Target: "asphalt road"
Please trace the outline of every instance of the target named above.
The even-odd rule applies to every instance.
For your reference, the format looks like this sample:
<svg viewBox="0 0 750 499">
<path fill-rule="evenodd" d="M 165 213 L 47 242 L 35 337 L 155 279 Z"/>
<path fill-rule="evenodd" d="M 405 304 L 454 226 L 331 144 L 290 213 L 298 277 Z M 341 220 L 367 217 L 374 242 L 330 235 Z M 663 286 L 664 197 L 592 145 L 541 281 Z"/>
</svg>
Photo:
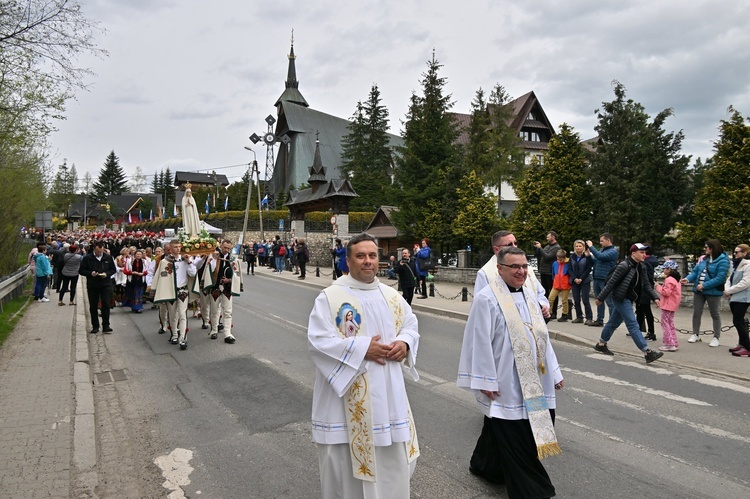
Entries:
<svg viewBox="0 0 750 499">
<path fill-rule="evenodd" d="M 115 485 L 114 473 L 136 473 L 130 484 L 134 495 L 150 496 L 162 489 L 164 498 L 171 489 L 187 497 L 226 498 L 319 498 L 317 459 L 309 428 L 313 370 L 307 351 L 305 323 L 318 290 L 264 277 L 246 280 L 246 292 L 234 302 L 236 344 L 209 339 L 196 319 L 190 321 L 189 349 L 183 351 L 167 343 L 167 335 L 159 335 L 155 310 L 136 315 L 121 309 L 113 313 L 114 334 L 102 338 L 100 358 L 110 369 L 123 369 L 128 379 L 95 389 L 98 422 L 108 421 L 100 430 L 109 452 L 127 457 L 127 470 L 114 464 L 102 468 L 105 492 L 108 474 Z M 618 356 L 616 360 L 570 344 L 554 343 L 567 386 L 558 394 L 557 431 L 563 454 L 544 460 L 559 498 L 670 498 L 747 497 L 750 484 L 750 386 L 684 369 L 650 366 Z M 462 321 L 419 313 L 421 341 L 417 365 L 422 380 L 407 385 L 423 452 L 412 480 L 412 497 L 449 498 L 505 497 L 504 488 L 488 484 L 468 474 L 468 461 L 483 421 L 469 394 L 454 385 L 463 330 Z M 154 460 L 181 454 L 180 448 L 193 453 L 188 463 L 166 465 L 166 482 Z M 109 490 L 116 497 L 114 484 Z"/>
</svg>

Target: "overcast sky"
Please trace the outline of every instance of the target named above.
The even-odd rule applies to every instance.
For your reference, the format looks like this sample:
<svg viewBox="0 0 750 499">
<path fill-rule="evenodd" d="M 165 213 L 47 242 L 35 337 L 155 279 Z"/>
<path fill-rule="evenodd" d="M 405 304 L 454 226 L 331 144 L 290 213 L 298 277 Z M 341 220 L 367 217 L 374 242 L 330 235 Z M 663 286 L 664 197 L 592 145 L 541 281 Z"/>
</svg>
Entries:
<svg viewBox="0 0 750 499">
<path fill-rule="evenodd" d="M 585 139 L 594 137 L 595 113 L 603 101 L 614 100 L 613 79 L 625 85 L 628 97 L 643 104 L 650 117 L 669 107 L 675 111 L 664 128 L 684 131 L 683 153 L 705 158 L 711 155 L 720 120 L 728 118 L 729 105 L 750 117 L 750 3 L 733 0 L 690 1 L 643 0 L 559 0 L 542 2 L 415 0 L 276 0 L 269 2 L 240 0 L 80 0 L 86 16 L 97 21 L 107 32 L 97 36 L 97 45 L 110 53 L 105 59 L 85 58 L 79 62 L 96 73 L 89 92 L 81 92 L 68 104 L 67 117 L 51 140 L 53 164 L 75 164 L 80 178 L 88 170 L 95 180 L 108 153 L 114 150 L 128 176 L 139 166 L 148 176 L 168 166 L 173 171 L 218 171 L 234 181 L 240 178 L 253 155 L 242 147 L 252 145 L 247 136 L 266 131 L 265 117 L 276 112 L 273 105 L 284 89 L 292 28 L 299 89 L 312 108 L 343 118 L 352 117 L 357 101 L 365 101 L 373 84 L 377 84 L 390 115 L 391 132 L 399 134 L 411 93 L 420 91 L 419 82 L 434 49 L 457 112 L 468 113 L 476 90 L 502 84 L 514 98 L 533 90 L 556 130 L 565 121 Z M 259 164 L 264 165 L 266 149 L 255 145 Z"/>
</svg>

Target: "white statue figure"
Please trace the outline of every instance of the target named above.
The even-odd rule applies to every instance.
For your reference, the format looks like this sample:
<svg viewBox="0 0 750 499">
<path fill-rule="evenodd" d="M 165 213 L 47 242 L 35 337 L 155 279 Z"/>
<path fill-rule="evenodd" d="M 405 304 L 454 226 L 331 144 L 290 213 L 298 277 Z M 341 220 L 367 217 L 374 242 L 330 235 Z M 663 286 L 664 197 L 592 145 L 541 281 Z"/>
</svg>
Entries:
<svg viewBox="0 0 750 499">
<path fill-rule="evenodd" d="M 182 211 L 183 225 L 186 233 L 190 236 L 195 236 L 201 234 L 201 224 L 195 200 L 192 195 L 191 184 L 187 183 L 185 194 L 182 200 Z"/>
</svg>

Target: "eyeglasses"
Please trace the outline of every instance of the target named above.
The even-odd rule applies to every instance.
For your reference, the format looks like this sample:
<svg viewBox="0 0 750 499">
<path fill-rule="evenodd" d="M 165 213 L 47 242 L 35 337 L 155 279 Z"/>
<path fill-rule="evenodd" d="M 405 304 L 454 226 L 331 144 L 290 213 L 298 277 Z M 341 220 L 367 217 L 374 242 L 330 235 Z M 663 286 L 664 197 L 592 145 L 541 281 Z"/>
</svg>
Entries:
<svg viewBox="0 0 750 499">
<path fill-rule="evenodd" d="M 517 271 L 521 269 L 527 270 L 529 266 L 529 264 L 507 264 L 499 263 L 499 265 L 510 268 L 514 271 Z"/>
<path fill-rule="evenodd" d="M 733 251 L 733 254 L 743 253 L 743 251 L 739 250 L 741 251 Z"/>
<path fill-rule="evenodd" d="M 497 246 L 502 248 L 503 247 L 517 247 L 518 245 L 516 241 L 515 241 L 502 245 L 497 245 Z"/>
</svg>

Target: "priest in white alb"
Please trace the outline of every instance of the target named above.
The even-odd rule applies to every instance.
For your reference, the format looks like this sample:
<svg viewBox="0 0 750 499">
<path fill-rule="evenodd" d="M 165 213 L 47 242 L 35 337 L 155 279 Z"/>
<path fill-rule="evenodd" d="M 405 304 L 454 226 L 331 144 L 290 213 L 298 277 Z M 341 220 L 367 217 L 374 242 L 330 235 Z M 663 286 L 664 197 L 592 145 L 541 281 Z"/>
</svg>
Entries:
<svg viewBox="0 0 750 499">
<path fill-rule="evenodd" d="M 308 323 L 308 345 L 316 370 L 312 412 L 312 436 L 318 451 L 322 492 L 324 498 L 368 498 L 406 499 L 410 497 L 410 480 L 419 452 L 416 430 L 405 387 L 404 374 L 409 375 L 414 381 L 418 380 L 415 364 L 419 341 L 417 320 L 410 307 L 397 291 L 380 283 L 376 277 L 378 269 L 378 247 L 374 239 L 366 234 L 360 234 L 350 239 L 346 250 L 350 274 L 339 278 L 316 298 Z"/>
<path fill-rule="evenodd" d="M 560 452 L 554 428 L 555 390 L 563 387 L 563 378 L 549 336 L 537 292 L 528 276 L 529 268 L 525 252 L 513 245 L 501 248 L 496 256 L 498 276 L 490 281 L 474 298 L 465 329 L 456 384 L 473 392 L 479 408 L 486 418 L 481 441 L 494 443 L 486 454 L 486 470 L 493 470 L 492 476 L 471 471 L 496 483 L 505 483 L 509 498 L 547 498 L 555 495 L 554 487 L 540 459 Z"/>
</svg>

